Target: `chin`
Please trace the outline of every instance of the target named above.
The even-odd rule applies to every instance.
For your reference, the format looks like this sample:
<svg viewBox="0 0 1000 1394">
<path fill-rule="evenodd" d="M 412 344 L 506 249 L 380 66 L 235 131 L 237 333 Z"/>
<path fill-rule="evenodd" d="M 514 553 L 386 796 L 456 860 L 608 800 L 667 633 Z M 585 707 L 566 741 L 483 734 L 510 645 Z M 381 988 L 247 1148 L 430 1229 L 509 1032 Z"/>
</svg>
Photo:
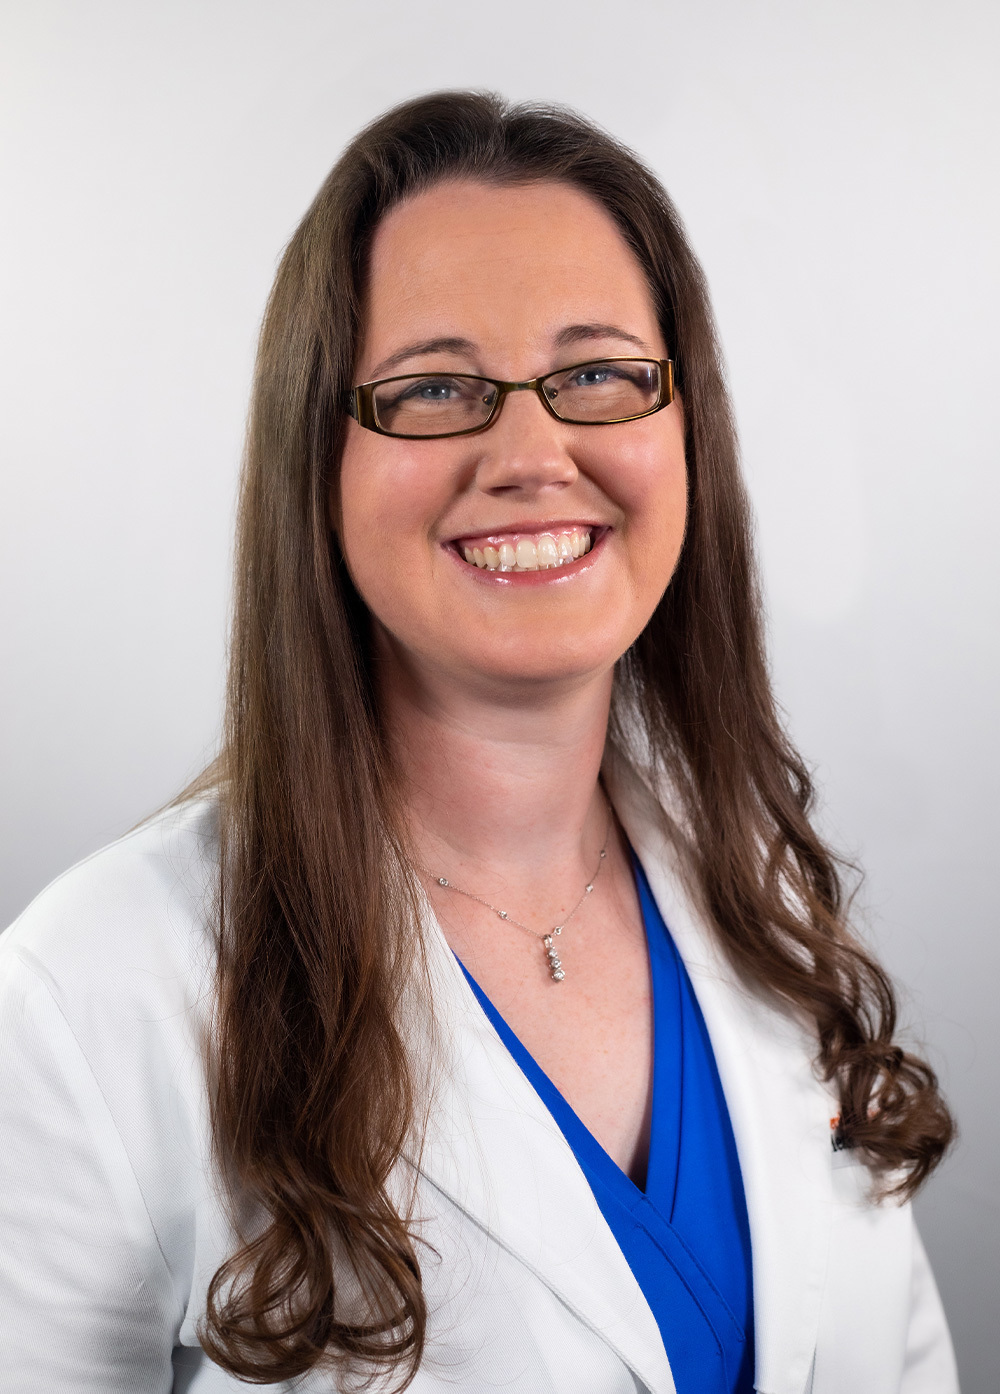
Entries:
<svg viewBox="0 0 1000 1394">
<path fill-rule="evenodd" d="M 595 681 L 611 673 L 621 654 L 617 645 L 607 646 L 590 643 L 567 644 L 564 635 L 552 643 L 538 642 L 537 636 L 530 644 L 514 644 L 489 647 L 468 656 L 468 674 L 480 674 L 495 688 L 506 687 L 512 690 L 522 687 L 535 689 Z M 455 664 L 455 680 L 460 680 L 461 665 Z"/>
</svg>

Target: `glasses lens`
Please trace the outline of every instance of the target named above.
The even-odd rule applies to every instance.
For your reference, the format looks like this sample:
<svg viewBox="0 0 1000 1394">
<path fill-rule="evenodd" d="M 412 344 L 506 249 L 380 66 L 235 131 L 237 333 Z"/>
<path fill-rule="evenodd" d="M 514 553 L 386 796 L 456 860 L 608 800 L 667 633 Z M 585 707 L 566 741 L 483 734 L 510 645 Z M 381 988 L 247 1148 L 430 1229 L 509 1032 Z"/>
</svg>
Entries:
<svg viewBox="0 0 1000 1394">
<path fill-rule="evenodd" d="M 457 375 L 425 374 L 392 379 L 375 387 L 373 395 L 377 420 L 384 431 L 409 436 L 431 436 L 475 429 L 486 422 L 495 402 L 496 388 L 487 380 Z"/>
<path fill-rule="evenodd" d="M 543 383 L 546 397 L 555 413 L 567 421 L 605 423 L 641 415 L 655 407 L 660 395 L 660 371 L 658 363 L 648 360 L 599 360 L 548 375 Z"/>
</svg>

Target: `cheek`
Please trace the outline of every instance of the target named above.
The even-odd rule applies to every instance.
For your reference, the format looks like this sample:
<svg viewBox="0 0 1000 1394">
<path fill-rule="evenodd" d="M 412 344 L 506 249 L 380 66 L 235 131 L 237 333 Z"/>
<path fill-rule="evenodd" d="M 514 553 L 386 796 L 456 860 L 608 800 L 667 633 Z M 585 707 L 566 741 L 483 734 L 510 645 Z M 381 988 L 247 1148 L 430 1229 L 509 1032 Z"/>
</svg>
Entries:
<svg viewBox="0 0 1000 1394">
<path fill-rule="evenodd" d="M 666 571 L 662 584 L 666 583 L 675 566 L 683 540 L 687 515 L 687 474 L 682 436 L 679 430 L 671 430 L 662 437 L 640 442 L 622 466 L 620 480 L 620 500 L 633 559 L 639 570 L 655 581 Z"/>
<path fill-rule="evenodd" d="M 377 617 L 385 619 L 385 611 L 395 609 L 402 590 L 412 585 L 417 572 L 416 555 L 426 550 L 428 534 L 440 504 L 435 491 L 435 471 L 406 450 L 387 446 L 380 437 L 365 433 L 372 441 L 349 438 L 345 445 L 339 474 L 338 496 L 331 501 L 331 513 L 349 574 L 363 600 Z"/>
<path fill-rule="evenodd" d="M 382 464 L 364 445 L 349 440 L 344 449 L 336 489 L 331 508 L 342 554 L 353 583 L 368 607 L 377 613 L 379 607 L 377 594 L 373 594 L 373 584 L 386 566 L 386 554 L 375 556 L 379 541 L 391 525 L 392 494 L 382 486 Z"/>
<path fill-rule="evenodd" d="M 393 505 L 393 491 L 386 486 L 391 470 L 379 452 L 366 443 L 349 439 L 344 449 L 339 472 L 337 510 L 339 517 L 338 527 L 345 553 L 350 553 L 356 546 L 367 543 L 384 529 Z"/>
</svg>

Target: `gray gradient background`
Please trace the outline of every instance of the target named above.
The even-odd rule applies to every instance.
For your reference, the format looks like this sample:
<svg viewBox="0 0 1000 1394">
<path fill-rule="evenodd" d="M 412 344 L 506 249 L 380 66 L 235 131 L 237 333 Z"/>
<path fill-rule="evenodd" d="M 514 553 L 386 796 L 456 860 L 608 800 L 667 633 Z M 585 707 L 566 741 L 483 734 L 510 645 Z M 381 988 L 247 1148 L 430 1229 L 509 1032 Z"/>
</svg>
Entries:
<svg viewBox="0 0 1000 1394">
<path fill-rule="evenodd" d="M 861 905 L 866 932 L 902 983 L 909 1030 L 940 1070 L 961 1121 L 962 1141 L 918 1205 L 954 1332 L 966 1394 L 997 1394 L 998 1356 L 997 890 L 998 442 L 1000 7 L 991 3 L 761 3 L 733 0 L 478 4 L 131 0 L 8 0 L 0 9 L 3 385 L 0 569 L 3 573 L 1 922 L 9 921 L 49 878 L 168 798 L 214 749 L 223 676 L 233 501 L 255 332 L 278 253 L 342 145 L 363 121 L 402 97 L 441 86 L 477 85 L 573 103 L 631 143 L 657 170 L 676 199 L 709 276 L 731 372 L 768 589 L 775 682 L 794 734 L 819 774 L 827 830 L 868 869 Z"/>
</svg>

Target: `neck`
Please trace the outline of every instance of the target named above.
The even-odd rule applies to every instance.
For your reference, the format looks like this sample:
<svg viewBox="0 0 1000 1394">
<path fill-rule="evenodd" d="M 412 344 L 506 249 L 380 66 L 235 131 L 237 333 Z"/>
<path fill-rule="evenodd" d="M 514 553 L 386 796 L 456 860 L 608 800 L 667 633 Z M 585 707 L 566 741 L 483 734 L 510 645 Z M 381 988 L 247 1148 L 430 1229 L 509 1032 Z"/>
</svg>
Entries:
<svg viewBox="0 0 1000 1394">
<path fill-rule="evenodd" d="M 443 875 L 474 893 L 532 894 L 543 884 L 552 889 L 553 898 L 565 900 L 567 889 L 594 874 L 593 862 L 605 838 L 610 814 L 598 784 L 610 706 L 611 672 L 542 691 L 537 686 L 518 693 L 471 690 L 432 673 L 417 673 L 391 660 L 381 668 L 380 697 L 396 764 L 402 776 L 413 860 L 435 876 Z"/>
</svg>

